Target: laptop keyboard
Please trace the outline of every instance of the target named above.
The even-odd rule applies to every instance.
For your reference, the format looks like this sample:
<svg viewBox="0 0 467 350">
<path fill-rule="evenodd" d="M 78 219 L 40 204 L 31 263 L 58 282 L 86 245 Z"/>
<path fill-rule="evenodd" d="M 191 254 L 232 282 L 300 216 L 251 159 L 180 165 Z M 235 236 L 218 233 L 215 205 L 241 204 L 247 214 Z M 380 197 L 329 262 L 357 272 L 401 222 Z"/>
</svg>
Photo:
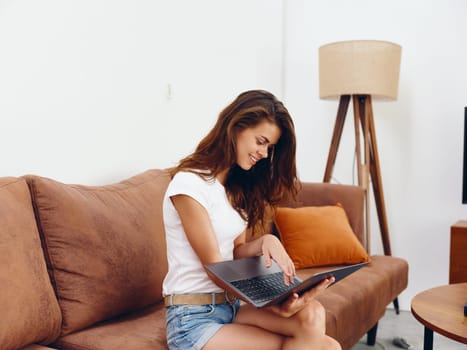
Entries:
<svg viewBox="0 0 467 350">
<path fill-rule="evenodd" d="M 236 288 L 240 290 L 251 299 L 258 303 L 268 301 L 281 294 L 293 288 L 296 284 L 290 284 L 287 287 L 284 283 L 283 272 L 277 272 L 270 274 L 231 282 Z M 295 278 L 295 283 L 299 282 L 299 280 Z"/>
</svg>

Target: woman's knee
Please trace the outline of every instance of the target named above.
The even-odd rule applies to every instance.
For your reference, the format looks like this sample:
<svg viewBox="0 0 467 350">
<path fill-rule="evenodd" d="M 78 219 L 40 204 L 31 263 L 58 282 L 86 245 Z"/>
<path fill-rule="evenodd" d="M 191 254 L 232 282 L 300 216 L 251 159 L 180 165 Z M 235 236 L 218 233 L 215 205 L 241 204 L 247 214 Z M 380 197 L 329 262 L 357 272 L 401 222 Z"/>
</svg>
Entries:
<svg viewBox="0 0 467 350">
<path fill-rule="evenodd" d="M 328 336 L 326 336 L 325 339 L 322 349 L 325 350 L 342 350 L 341 345 L 334 339 Z"/>
<path fill-rule="evenodd" d="M 325 328 L 326 319 L 325 317 L 326 313 L 324 308 L 320 302 L 313 300 L 297 315 L 300 322 L 301 327 L 306 328 L 318 329 L 324 332 Z"/>
</svg>

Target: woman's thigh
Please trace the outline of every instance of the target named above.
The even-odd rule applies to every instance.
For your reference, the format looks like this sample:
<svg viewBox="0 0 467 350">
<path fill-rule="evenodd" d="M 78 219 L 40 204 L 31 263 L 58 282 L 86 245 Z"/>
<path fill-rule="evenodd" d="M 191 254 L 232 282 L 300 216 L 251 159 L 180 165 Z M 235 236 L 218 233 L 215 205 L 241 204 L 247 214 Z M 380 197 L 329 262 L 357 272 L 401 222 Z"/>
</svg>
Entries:
<svg viewBox="0 0 467 350">
<path fill-rule="evenodd" d="M 236 323 L 260 327 L 269 331 L 287 336 L 292 336 L 299 325 L 299 322 L 293 317 L 289 318 L 285 318 L 267 309 L 258 309 L 248 304 L 246 304 L 241 306 L 234 321 Z"/>
<path fill-rule="evenodd" d="M 258 349 L 278 350 L 282 349 L 283 343 L 285 338 L 280 335 L 255 326 L 233 323 L 224 325 L 218 330 L 204 346 L 202 350 L 219 350 Z"/>
</svg>

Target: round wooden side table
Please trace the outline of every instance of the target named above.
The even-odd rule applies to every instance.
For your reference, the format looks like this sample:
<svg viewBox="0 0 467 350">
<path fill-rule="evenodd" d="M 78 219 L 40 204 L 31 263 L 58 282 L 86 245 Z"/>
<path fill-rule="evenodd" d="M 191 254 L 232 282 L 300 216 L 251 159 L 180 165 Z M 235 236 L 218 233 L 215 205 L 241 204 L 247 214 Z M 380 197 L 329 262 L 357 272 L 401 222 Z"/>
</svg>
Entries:
<svg viewBox="0 0 467 350">
<path fill-rule="evenodd" d="M 425 326 L 424 331 L 424 350 L 433 350 L 433 331 L 452 339 L 462 343 L 467 344 L 467 317 L 464 316 L 464 305 L 467 301 L 467 283 L 457 283 L 433 288 L 422 292 L 418 294 L 412 299 L 411 310 L 415 318 Z"/>
</svg>

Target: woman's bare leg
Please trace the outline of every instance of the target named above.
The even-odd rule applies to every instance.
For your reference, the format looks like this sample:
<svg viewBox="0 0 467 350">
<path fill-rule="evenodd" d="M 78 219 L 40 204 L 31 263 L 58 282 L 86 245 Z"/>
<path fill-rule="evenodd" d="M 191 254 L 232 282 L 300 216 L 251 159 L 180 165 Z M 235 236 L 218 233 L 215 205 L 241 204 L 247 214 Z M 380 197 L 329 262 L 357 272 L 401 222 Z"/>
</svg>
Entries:
<svg viewBox="0 0 467 350">
<path fill-rule="evenodd" d="M 287 350 L 291 349 L 298 350 L 335 350 L 341 349 L 340 345 L 333 339 L 325 335 L 325 311 L 321 304 L 317 301 L 313 301 L 293 316 L 289 318 L 282 317 L 266 309 L 257 309 L 249 305 L 243 305 L 238 312 L 234 323 L 223 327 L 213 336 L 203 349 L 205 350 L 218 349 L 227 350 L 234 349 L 238 350 L 243 349 L 282 349 Z"/>
<path fill-rule="evenodd" d="M 255 326 L 232 323 L 223 326 L 208 342 L 203 348 L 203 350 L 245 350 L 250 349 L 258 350 L 263 349 L 274 350 L 278 350 L 282 349 L 284 338 L 283 336 L 271 332 Z"/>
</svg>

